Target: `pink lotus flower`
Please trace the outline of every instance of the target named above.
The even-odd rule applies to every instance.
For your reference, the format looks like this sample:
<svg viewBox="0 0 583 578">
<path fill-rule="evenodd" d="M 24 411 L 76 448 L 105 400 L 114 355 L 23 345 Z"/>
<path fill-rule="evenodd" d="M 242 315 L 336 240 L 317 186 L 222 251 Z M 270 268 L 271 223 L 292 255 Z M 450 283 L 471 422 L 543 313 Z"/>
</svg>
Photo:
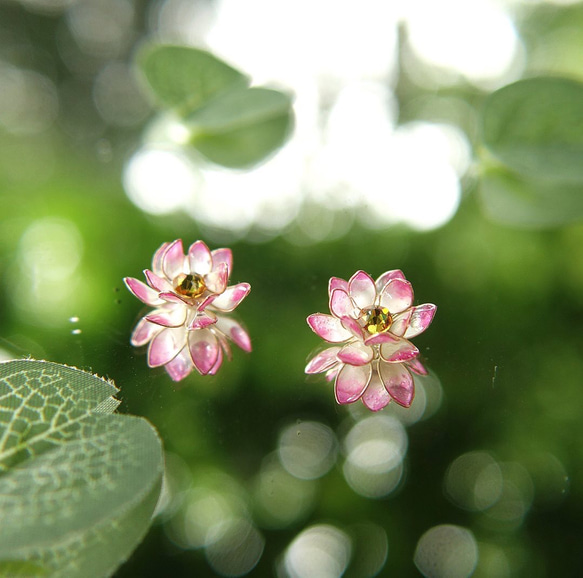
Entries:
<svg viewBox="0 0 583 578">
<path fill-rule="evenodd" d="M 153 367 L 163 366 L 174 381 L 182 381 L 194 368 L 202 375 L 215 375 L 221 365 L 225 356 L 231 358 L 229 339 L 248 353 L 252 350 L 248 332 L 236 321 L 223 313 L 232 312 L 250 292 L 250 285 L 246 282 L 227 287 L 232 265 L 232 254 L 230 249 L 222 248 L 211 252 L 204 242 L 198 241 L 191 245 L 185 257 L 181 239 L 170 243 L 164 243 L 153 256 L 152 270 L 144 270 L 147 284 L 130 277 L 124 279 L 126 286 L 142 302 L 154 308 L 138 322 L 131 337 L 132 346 L 142 346 L 148 344 L 148 366 Z"/>
<path fill-rule="evenodd" d="M 410 407 L 414 397 L 414 374 L 428 373 L 418 359 L 419 350 L 408 340 L 426 330 L 434 316 L 437 307 L 431 303 L 413 307 L 413 288 L 399 269 L 384 272 L 375 282 L 365 271 L 358 271 L 347 281 L 333 277 L 329 283 L 329 304 L 332 315 L 317 313 L 308 316 L 307 321 L 312 330 L 328 343 L 338 344 L 323 350 L 311 359 L 304 370 L 308 374 L 325 373 L 328 380 L 335 380 L 335 395 L 338 404 L 349 404 L 361 399 L 366 406 L 373 411 L 379 411 L 392 400 L 405 407 Z"/>
</svg>

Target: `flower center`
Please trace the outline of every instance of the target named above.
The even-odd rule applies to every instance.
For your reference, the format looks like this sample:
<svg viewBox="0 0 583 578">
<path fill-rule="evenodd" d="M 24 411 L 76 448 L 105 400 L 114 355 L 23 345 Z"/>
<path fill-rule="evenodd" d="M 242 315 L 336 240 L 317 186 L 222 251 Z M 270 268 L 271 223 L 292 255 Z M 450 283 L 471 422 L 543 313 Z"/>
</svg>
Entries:
<svg viewBox="0 0 583 578">
<path fill-rule="evenodd" d="M 190 298 L 195 298 L 199 297 L 204 293 L 206 286 L 202 276 L 195 274 L 184 274 L 184 273 L 177 276 L 174 280 L 174 290 L 180 295 Z"/>
<path fill-rule="evenodd" d="M 393 320 L 387 308 L 376 307 L 362 310 L 361 319 L 364 319 L 364 328 L 371 334 L 376 334 L 381 333 L 389 329 Z"/>
</svg>

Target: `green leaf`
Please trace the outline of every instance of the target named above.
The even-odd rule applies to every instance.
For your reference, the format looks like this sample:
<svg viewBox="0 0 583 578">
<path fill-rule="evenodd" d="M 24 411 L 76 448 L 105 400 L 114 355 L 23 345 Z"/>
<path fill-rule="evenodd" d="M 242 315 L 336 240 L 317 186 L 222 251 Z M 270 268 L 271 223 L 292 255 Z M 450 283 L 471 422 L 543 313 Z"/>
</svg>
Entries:
<svg viewBox="0 0 583 578">
<path fill-rule="evenodd" d="M 25 561 L 15 560 L 8 560 L 6 561 L 0 561 L 0 578 L 31 578 L 47 576 L 49 571 L 44 567 L 37 564 Z"/>
<path fill-rule="evenodd" d="M 192 131 L 191 144 L 211 161 L 224 166 L 235 168 L 249 167 L 261 161 L 283 144 L 289 135 L 293 124 L 292 106 L 290 97 L 282 92 L 260 87 L 233 90 L 213 100 L 187 118 L 187 125 Z"/>
<path fill-rule="evenodd" d="M 513 170 L 532 178 L 552 179 L 568 183 L 583 182 L 583 84 L 573 80 L 563 78 L 539 77 L 519 81 L 502 88 L 490 95 L 485 104 L 482 117 L 483 138 L 486 145 L 497 158 Z"/>
<path fill-rule="evenodd" d="M 494 220 L 503 224 L 529 228 L 541 229 L 560 226 L 583 220 L 583 184 L 579 185 L 560 184 L 549 182 L 532 181 L 505 170 L 497 169 L 490 169 L 483 175 L 479 187 L 480 196 L 486 213 Z"/>
<path fill-rule="evenodd" d="M 51 576 L 78 577 L 110 575 L 128 557 L 146 532 L 159 493 L 163 468 L 161 443 L 153 427 L 143 418 L 112 414 L 119 402 L 111 396 L 117 391 L 114 385 L 88 373 L 56 364 L 31 360 L 20 360 L 0 364 L 0 516 L 0 559 L 6 563 L 21 560 L 49 568 Z"/>
<path fill-rule="evenodd" d="M 138 55 L 137 62 L 150 91 L 160 106 L 173 109 L 180 115 L 185 115 L 197 109 L 226 90 L 249 85 L 248 77 L 206 51 L 190 47 L 154 44 L 146 46 Z"/>
</svg>

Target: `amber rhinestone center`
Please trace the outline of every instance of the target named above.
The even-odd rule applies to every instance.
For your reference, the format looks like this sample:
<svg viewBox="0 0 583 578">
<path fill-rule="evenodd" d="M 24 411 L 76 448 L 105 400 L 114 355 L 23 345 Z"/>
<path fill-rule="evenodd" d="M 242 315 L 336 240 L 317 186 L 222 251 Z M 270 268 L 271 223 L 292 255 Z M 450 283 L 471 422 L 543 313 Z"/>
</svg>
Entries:
<svg viewBox="0 0 583 578">
<path fill-rule="evenodd" d="M 174 288 L 177 294 L 190 298 L 196 298 L 201 296 L 204 292 L 206 288 L 203 277 L 196 274 L 179 274 L 174 280 Z"/>
<path fill-rule="evenodd" d="M 366 309 L 362 311 L 361 319 L 364 319 L 364 329 L 371 334 L 376 334 L 381 333 L 389 329 L 393 321 L 388 309 L 383 307 L 376 307 L 374 308 Z"/>
</svg>

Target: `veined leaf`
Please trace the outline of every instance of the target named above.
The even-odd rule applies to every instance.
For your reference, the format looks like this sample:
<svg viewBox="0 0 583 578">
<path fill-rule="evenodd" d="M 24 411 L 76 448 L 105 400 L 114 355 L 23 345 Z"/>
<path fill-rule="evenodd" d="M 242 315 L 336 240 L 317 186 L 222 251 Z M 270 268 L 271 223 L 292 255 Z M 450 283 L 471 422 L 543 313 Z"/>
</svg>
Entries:
<svg viewBox="0 0 583 578">
<path fill-rule="evenodd" d="M 0 364 L 0 516 L 0 559 L 5 565 L 21 561 L 49 569 L 50 576 L 78 577 L 110 575 L 129 555 L 146 532 L 159 492 L 163 467 L 161 443 L 154 429 L 142 418 L 112 414 L 119 402 L 111 396 L 118 390 L 114 385 L 95 376 L 76 369 L 52 363 L 30 360 L 19 360 Z"/>
<path fill-rule="evenodd" d="M 540 178 L 568 183 L 583 182 L 583 84 L 566 78 L 538 77 L 519 81 L 495 91 L 486 102 L 482 117 L 483 139 L 490 152 L 509 168 L 530 178 Z"/>
<path fill-rule="evenodd" d="M 199 108 L 210 100 L 228 89 L 249 85 L 248 77 L 206 51 L 191 47 L 153 44 L 146 47 L 139 53 L 137 61 L 149 89 L 156 100 L 161 106 L 172 109 L 180 115 L 185 115 Z"/>
</svg>

